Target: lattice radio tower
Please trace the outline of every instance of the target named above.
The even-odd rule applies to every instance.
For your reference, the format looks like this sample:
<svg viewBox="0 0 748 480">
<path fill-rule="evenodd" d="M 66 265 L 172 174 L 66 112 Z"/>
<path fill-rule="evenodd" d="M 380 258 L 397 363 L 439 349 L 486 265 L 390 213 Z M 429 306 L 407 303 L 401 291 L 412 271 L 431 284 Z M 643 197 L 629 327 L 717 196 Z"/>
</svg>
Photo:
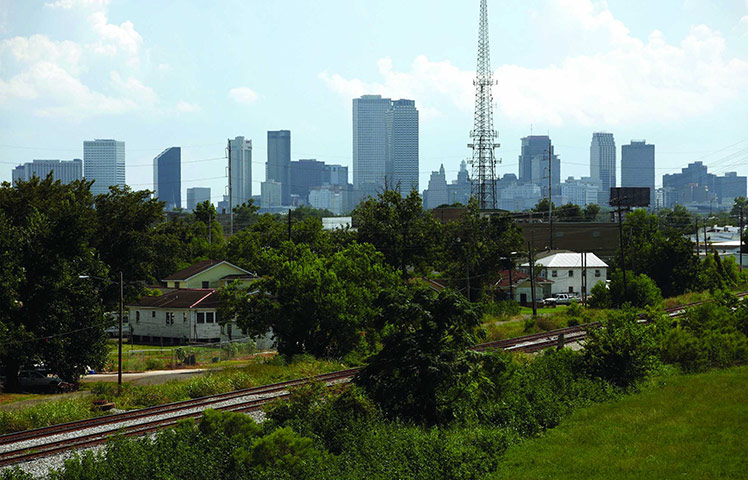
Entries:
<svg viewBox="0 0 748 480">
<path fill-rule="evenodd" d="M 474 83 L 476 91 L 475 98 L 474 127 L 470 134 L 473 140 L 468 146 L 474 150 L 470 162 L 472 166 L 471 195 L 477 198 L 481 209 L 497 209 L 497 196 L 495 180 L 496 160 L 494 150 L 500 145 L 494 141 L 498 138 L 498 132 L 493 129 L 492 100 L 492 87 L 495 83 L 491 76 L 489 38 L 486 0 L 481 0 L 476 77 Z"/>
</svg>

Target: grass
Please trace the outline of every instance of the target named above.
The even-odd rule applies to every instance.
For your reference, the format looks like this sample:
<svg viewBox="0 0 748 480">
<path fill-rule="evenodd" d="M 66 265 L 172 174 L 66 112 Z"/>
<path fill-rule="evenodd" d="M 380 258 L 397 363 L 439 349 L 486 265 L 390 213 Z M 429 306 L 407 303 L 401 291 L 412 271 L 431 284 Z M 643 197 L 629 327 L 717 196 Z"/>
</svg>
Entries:
<svg viewBox="0 0 748 480">
<path fill-rule="evenodd" d="M 38 398 L 44 398 L 45 395 L 39 394 L 17 393 L 2 393 L 0 396 L 0 406 L 6 405 L 17 402 L 27 400 Z"/>
<path fill-rule="evenodd" d="M 287 363 L 281 357 L 267 358 L 256 358 L 247 365 L 240 367 L 230 367 L 223 370 L 212 371 L 186 380 L 174 380 L 158 385 L 142 385 L 124 384 L 121 393 L 117 394 L 117 385 L 109 382 L 101 382 L 90 384 L 89 388 L 96 398 L 117 403 L 117 407 L 125 409 L 145 407 L 225 392 L 336 371 L 346 367 L 342 364 L 329 361 L 318 360 L 304 356 Z"/>
<path fill-rule="evenodd" d="M 30 429 L 88 418 L 98 415 L 92 408 L 91 400 L 77 398 L 51 401 L 23 408 L 0 410 L 0 434 Z"/>
<path fill-rule="evenodd" d="M 523 442 L 508 449 L 495 478 L 527 479 L 597 479 L 748 478 L 748 436 L 745 432 L 748 427 L 748 367 L 744 366 L 702 374 L 664 377 L 640 394 L 627 396 L 617 401 L 595 405 L 578 411 L 544 436 Z"/>
</svg>

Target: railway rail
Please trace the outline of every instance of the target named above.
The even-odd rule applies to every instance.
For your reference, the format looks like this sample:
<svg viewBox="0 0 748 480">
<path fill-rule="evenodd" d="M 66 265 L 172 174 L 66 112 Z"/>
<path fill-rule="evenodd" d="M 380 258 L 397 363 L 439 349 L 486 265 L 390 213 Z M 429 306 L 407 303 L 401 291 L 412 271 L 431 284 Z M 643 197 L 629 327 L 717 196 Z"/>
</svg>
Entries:
<svg viewBox="0 0 748 480">
<path fill-rule="evenodd" d="M 311 381 L 328 382 L 348 381 L 359 371 L 358 367 L 341 371 L 203 397 L 94 418 L 7 434 L 0 436 L 0 467 L 11 465 L 65 452 L 75 449 L 87 448 L 105 444 L 113 435 L 136 436 L 152 433 L 174 425 L 182 419 L 199 419 L 207 408 L 237 412 L 250 412 L 259 410 L 269 402 L 288 396 L 288 389 Z M 584 340 L 589 330 L 601 327 L 600 321 L 591 323 L 474 345 L 473 349 L 479 351 L 494 349 L 531 353 L 562 344 Z M 701 301 L 664 309 L 670 317 L 680 316 L 689 308 L 707 302 Z M 646 315 L 640 314 L 640 321 L 647 321 Z M 741 292 L 737 296 L 744 297 L 748 292 Z"/>
</svg>

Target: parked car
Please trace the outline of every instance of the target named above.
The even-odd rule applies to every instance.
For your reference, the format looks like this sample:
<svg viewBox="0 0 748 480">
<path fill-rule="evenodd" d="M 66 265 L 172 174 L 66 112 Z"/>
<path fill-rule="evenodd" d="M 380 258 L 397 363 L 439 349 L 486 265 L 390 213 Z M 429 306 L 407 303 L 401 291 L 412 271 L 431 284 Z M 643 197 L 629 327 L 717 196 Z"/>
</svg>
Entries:
<svg viewBox="0 0 748 480">
<path fill-rule="evenodd" d="M 569 305 L 574 300 L 578 300 L 573 294 L 557 293 L 550 297 L 543 300 L 544 305 L 548 306 L 565 305 Z"/>
<path fill-rule="evenodd" d="M 106 328 L 106 332 L 110 338 L 119 338 L 119 324 L 117 323 L 113 325 Z M 130 334 L 130 324 L 125 321 L 123 321 L 122 329 L 123 333 L 123 337 L 127 338 Z"/>
<path fill-rule="evenodd" d="M 23 390 L 52 392 L 52 393 L 68 391 L 72 390 L 73 385 L 60 379 L 59 377 L 47 375 L 44 371 L 36 370 L 21 370 L 19 373 L 19 382 Z"/>
</svg>

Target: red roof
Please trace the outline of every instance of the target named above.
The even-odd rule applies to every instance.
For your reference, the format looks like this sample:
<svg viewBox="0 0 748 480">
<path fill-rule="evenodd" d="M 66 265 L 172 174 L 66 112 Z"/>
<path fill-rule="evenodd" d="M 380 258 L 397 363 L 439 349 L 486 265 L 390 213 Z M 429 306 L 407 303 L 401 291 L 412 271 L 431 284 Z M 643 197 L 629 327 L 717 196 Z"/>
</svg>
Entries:
<svg viewBox="0 0 748 480">
<path fill-rule="evenodd" d="M 142 297 L 136 301 L 127 305 L 129 307 L 171 308 L 217 308 L 219 303 L 218 300 L 218 295 L 215 289 L 176 289 L 159 296 L 146 296 Z"/>
<path fill-rule="evenodd" d="M 500 272 L 500 279 L 494 285 L 499 288 L 508 289 L 509 287 L 509 270 L 504 270 Z M 515 287 L 520 283 L 530 278 L 529 274 L 513 270 L 511 275 L 513 283 L 513 287 Z M 542 284 L 545 283 L 553 283 L 553 281 L 544 278 L 536 277 L 535 279 L 536 283 Z"/>
</svg>

